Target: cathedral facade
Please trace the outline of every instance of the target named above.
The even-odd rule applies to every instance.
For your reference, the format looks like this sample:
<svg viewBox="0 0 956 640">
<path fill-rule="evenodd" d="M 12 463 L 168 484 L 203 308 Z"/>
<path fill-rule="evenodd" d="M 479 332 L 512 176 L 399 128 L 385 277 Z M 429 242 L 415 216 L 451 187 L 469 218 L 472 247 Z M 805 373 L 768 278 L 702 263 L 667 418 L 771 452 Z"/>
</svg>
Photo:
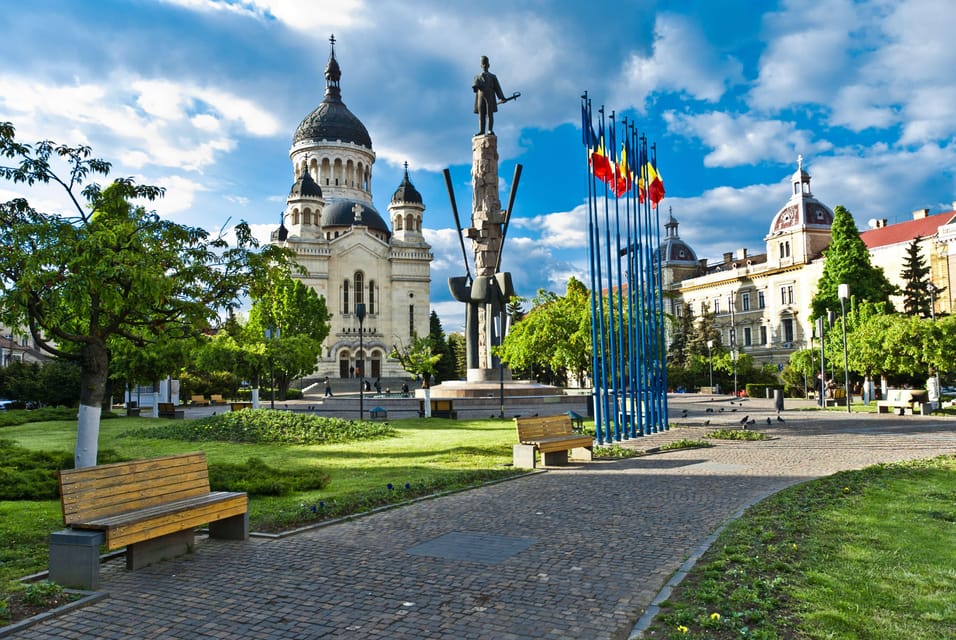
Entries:
<svg viewBox="0 0 956 640">
<path fill-rule="evenodd" d="M 302 120 L 295 132 L 290 153 L 293 181 L 280 227 L 272 233 L 272 243 L 292 249 L 299 264 L 308 272 L 300 279 L 325 298 L 332 324 L 314 373 L 319 377 L 356 377 L 361 372 L 372 378 L 406 375 L 398 361 L 387 356 L 394 346 L 407 346 L 414 336 L 426 336 L 429 330 L 431 251 L 422 234 L 424 202 L 408 177 L 407 164 L 404 178 L 387 205 L 387 221 L 374 206 L 371 193 L 372 173 L 375 156 L 367 129 L 342 101 L 340 83 L 341 71 L 335 55 L 333 38 L 331 54 L 325 71 L 326 89 L 321 104 Z M 366 313 L 360 322 L 360 309 Z"/>
</svg>

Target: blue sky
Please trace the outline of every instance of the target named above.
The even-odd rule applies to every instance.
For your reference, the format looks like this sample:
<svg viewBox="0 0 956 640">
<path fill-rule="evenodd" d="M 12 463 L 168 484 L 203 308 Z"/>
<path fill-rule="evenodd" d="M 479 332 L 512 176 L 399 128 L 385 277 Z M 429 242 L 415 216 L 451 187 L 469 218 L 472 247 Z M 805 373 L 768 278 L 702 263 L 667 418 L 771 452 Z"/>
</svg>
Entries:
<svg viewBox="0 0 956 640">
<path fill-rule="evenodd" d="M 849 207 L 862 229 L 872 217 L 901 222 L 923 207 L 934 213 L 953 209 L 956 156 L 956 46 L 956 11 L 949 0 L 722 0 L 599 2 L 552 1 L 310 0 L 35 0 L 5 5 L 0 52 L 0 121 L 13 121 L 21 139 L 92 145 L 95 154 L 114 162 L 114 176 L 130 176 L 169 190 L 155 209 L 170 219 L 215 230 L 231 219 L 251 222 L 262 239 L 277 225 L 293 177 L 288 152 L 295 127 L 322 99 L 330 33 L 336 34 L 343 100 L 368 129 L 378 158 L 372 171 L 375 208 L 384 213 L 407 160 L 412 180 L 425 199 L 425 233 L 434 250 L 432 301 L 448 331 L 460 330 L 464 313 L 447 292 L 447 276 L 464 274 L 441 170 L 450 167 L 461 212 L 470 210 L 470 139 L 476 128 L 470 85 L 481 55 L 488 55 L 506 94 L 519 91 L 522 97 L 501 107 L 495 125 L 501 158 L 502 200 L 506 202 L 516 161 L 524 167 L 503 262 L 523 296 L 544 288 L 561 292 L 571 274 L 586 280 L 585 209 L 587 189 L 579 123 L 579 97 L 586 89 L 595 103 L 629 116 L 657 143 L 659 165 L 681 236 L 703 257 L 713 259 L 739 247 L 761 252 L 771 219 L 787 199 L 798 153 L 812 176 L 812 192 L 825 203 Z M 31 202 L 49 212 L 64 208 L 63 198 L 50 189 L 31 190 Z M 15 187 L 0 183 L 0 199 L 14 197 Z"/>
</svg>

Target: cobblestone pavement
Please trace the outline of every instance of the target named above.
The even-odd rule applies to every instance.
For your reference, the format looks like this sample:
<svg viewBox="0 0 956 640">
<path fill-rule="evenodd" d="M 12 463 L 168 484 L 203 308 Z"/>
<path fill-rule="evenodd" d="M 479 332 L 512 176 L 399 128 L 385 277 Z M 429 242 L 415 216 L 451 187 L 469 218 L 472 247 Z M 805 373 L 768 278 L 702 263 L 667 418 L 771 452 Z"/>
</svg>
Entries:
<svg viewBox="0 0 956 640">
<path fill-rule="evenodd" d="M 194 554 L 134 572 L 107 571 L 104 587 L 110 598 L 15 634 L 15 638 L 184 638 L 379 638 L 402 639 L 435 638 L 514 640 L 538 638 L 624 638 L 668 578 L 714 529 L 742 507 L 793 483 L 850 468 L 956 452 L 956 420 L 921 416 L 901 417 L 790 410 L 778 422 L 769 402 L 756 401 L 735 405 L 688 396 L 671 400 L 671 416 L 680 427 L 629 442 L 626 446 L 651 447 L 679 438 L 698 438 L 714 427 L 737 425 L 746 414 L 774 439 L 761 442 L 719 442 L 716 447 L 574 466 L 410 505 L 277 540 L 254 539 L 249 542 L 205 541 Z"/>
</svg>

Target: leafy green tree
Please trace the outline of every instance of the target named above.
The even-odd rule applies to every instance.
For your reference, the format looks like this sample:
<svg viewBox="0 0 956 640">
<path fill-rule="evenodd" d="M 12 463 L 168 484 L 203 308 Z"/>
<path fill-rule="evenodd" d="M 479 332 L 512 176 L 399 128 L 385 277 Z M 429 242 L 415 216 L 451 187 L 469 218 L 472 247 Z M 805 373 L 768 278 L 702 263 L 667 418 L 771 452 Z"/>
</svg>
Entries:
<svg viewBox="0 0 956 640">
<path fill-rule="evenodd" d="M 55 184 L 63 188 L 71 206 L 67 212 L 47 213 L 36 210 L 23 196 L 0 204 L 0 321 L 9 326 L 27 326 L 40 350 L 79 363 L 82 376 L 75 461 L 77 467 L 95 466 L 100 418 L 109 376 L 110 342 L 119 337 L 146 349 L 154 337 L 170 333 L 193 334 L 215 323 L 221 310 L 232 308 L 269 269 L 287 267 L 291 253 L 270 245 L 260 252 L 247 224 L 235 226 L 237 244 L 231 247 L 223 237 L 210 238 L 206 231 L 173 223 L 129 202 L 139 200 L 153 201 L 165 194 L 161 187 L 136 184 L 131 178 L 120 178 L 104 189 L 88 178 L 109 173 L 111 163 L 94 157 L 87 146 L 70 147 L 43 140 L 33 146 L 17 141 L 12 123 L 0 124 L 0 176 L 18 185 Z"/>
<path fill-rule="evenodd" d="M 908 245 L 901 276 L 905 284 L 903 290 L 903 309 L 905 314 L 927 318 L 931 317 L 931 297 L 929 291 L 929 277 L 930 269 L 922 255 L 920 244 L 921 238 L 917 237 Z M 944 288 L 940 287 L 936 292 L 941 292 Z"/>
<path fill-rule="evenodd" d="M 869 252 L 861 238 L 851 213 L 845 207 L 837 206 L 834 210 L 834 219 L 831 229 L 831 242 L 828 248 L 824 251 L 825 261 L 822 275 L 817 285 L 817 292 L 811 303 L 812 318 L 824 317 L 829 310 L 839 315 L 841 310 L 838 289 L 839 285 L 845 283 L 850 285 L 850 292 L 858 301 L 881 302 L 889 302 L 891 296 L 897 292 L 897 288 L 890 283 L 881 269 L 872 265 Z"/>
<path fill-rule="evenodd" d="M 706 302 L 702 302 L 701 314 L 694 326 L 694 330 L 688 340 L 687 348 L 691 354 L 707 357 L 709 351 L 714 354 L 721 352 L 723 348 L 721 338 L 721 334 L 716 324 L 716 313 L 712 311 Z M 708 341 L 712 342 L 713 347 L 709 350 L 707 345 Z"/>
<path fill-rule="evenodd" d="M 502 360 L 516 371 L 529 371 L 537 380 L 559 384 L 565 383 L 568 375 L 581 379 L 591 367 L 590 292 L 580 281 L 570 278 L 565 296 L 560 297 L 552 292 L 540 290 L 533 300 L 533 307 L 522 320 L 513 326 L 501 346 L 496 349 Z"/>
<path fill-rule="evenodd" d="M 409 346 L 394 347 L 389 357 L 399 360 L 405 371 L 422 378 L 423 387 L 429 386 L 431 377 L 435 372 L 442 355 L 433 353 L 433 345 L 429 336 L 413 338 Z"/>
<path fill-rule="evenodd" d="M 298 279 L 286 274 L 279 274 L 259 289 L 258 295 L 254 299 L 245 330 L 241 334 L 246 345 L 263 343 L 270 374 L 274 376 L 279 399 L 284 399 L 293 380 L 313 372 L 324 341 L 330 330 L 329 315 L 324 297 L 318 296 L 314 289 L 306 286 Z"/>
</svg>

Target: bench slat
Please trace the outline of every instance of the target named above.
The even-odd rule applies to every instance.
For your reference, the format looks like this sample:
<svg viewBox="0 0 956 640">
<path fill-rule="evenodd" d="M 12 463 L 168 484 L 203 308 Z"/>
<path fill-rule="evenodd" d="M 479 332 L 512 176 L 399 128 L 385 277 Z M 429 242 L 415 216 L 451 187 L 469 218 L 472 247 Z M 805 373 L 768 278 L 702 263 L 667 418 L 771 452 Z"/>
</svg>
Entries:
<svg viewBox="0 0 956 640">
<path fill-rule="evenodd" d="M 150 460 L 111 464 L 71 470 L 62 470 L 59 475 L 60 490 L 65 524 L 69 525 L 108 513 L 116 513 L 198 495 L 209 493 L 208 470 L 204 453 L 200 452 Z"/>
<path fill-rule="evenodd" d="M 593 445 L 593 438 L 573 432 L 570 416 L 565 415 L 557 416 L 533 417 L 526 418 L 520 417 L 514 419 L 518 436 L 518 441 L 522 444 L 534 445 L 539 451 L 550 453 L 582 447 L 589 448 Z"/>
<path fill-rule="evenodd" d="M 226 492 L 214 492 L 205 496 L 199 496 L 152 507 L 131 513 L 114 515 L 74 524 L 74 528 L 82 529 L 101 530 L 105 532 L 107 548 L 112 550 L 171 533 L 194 528 L 210 522 L 245 513 L 248 507 L 248 498 L 246 493 Z"/>
</svg>

